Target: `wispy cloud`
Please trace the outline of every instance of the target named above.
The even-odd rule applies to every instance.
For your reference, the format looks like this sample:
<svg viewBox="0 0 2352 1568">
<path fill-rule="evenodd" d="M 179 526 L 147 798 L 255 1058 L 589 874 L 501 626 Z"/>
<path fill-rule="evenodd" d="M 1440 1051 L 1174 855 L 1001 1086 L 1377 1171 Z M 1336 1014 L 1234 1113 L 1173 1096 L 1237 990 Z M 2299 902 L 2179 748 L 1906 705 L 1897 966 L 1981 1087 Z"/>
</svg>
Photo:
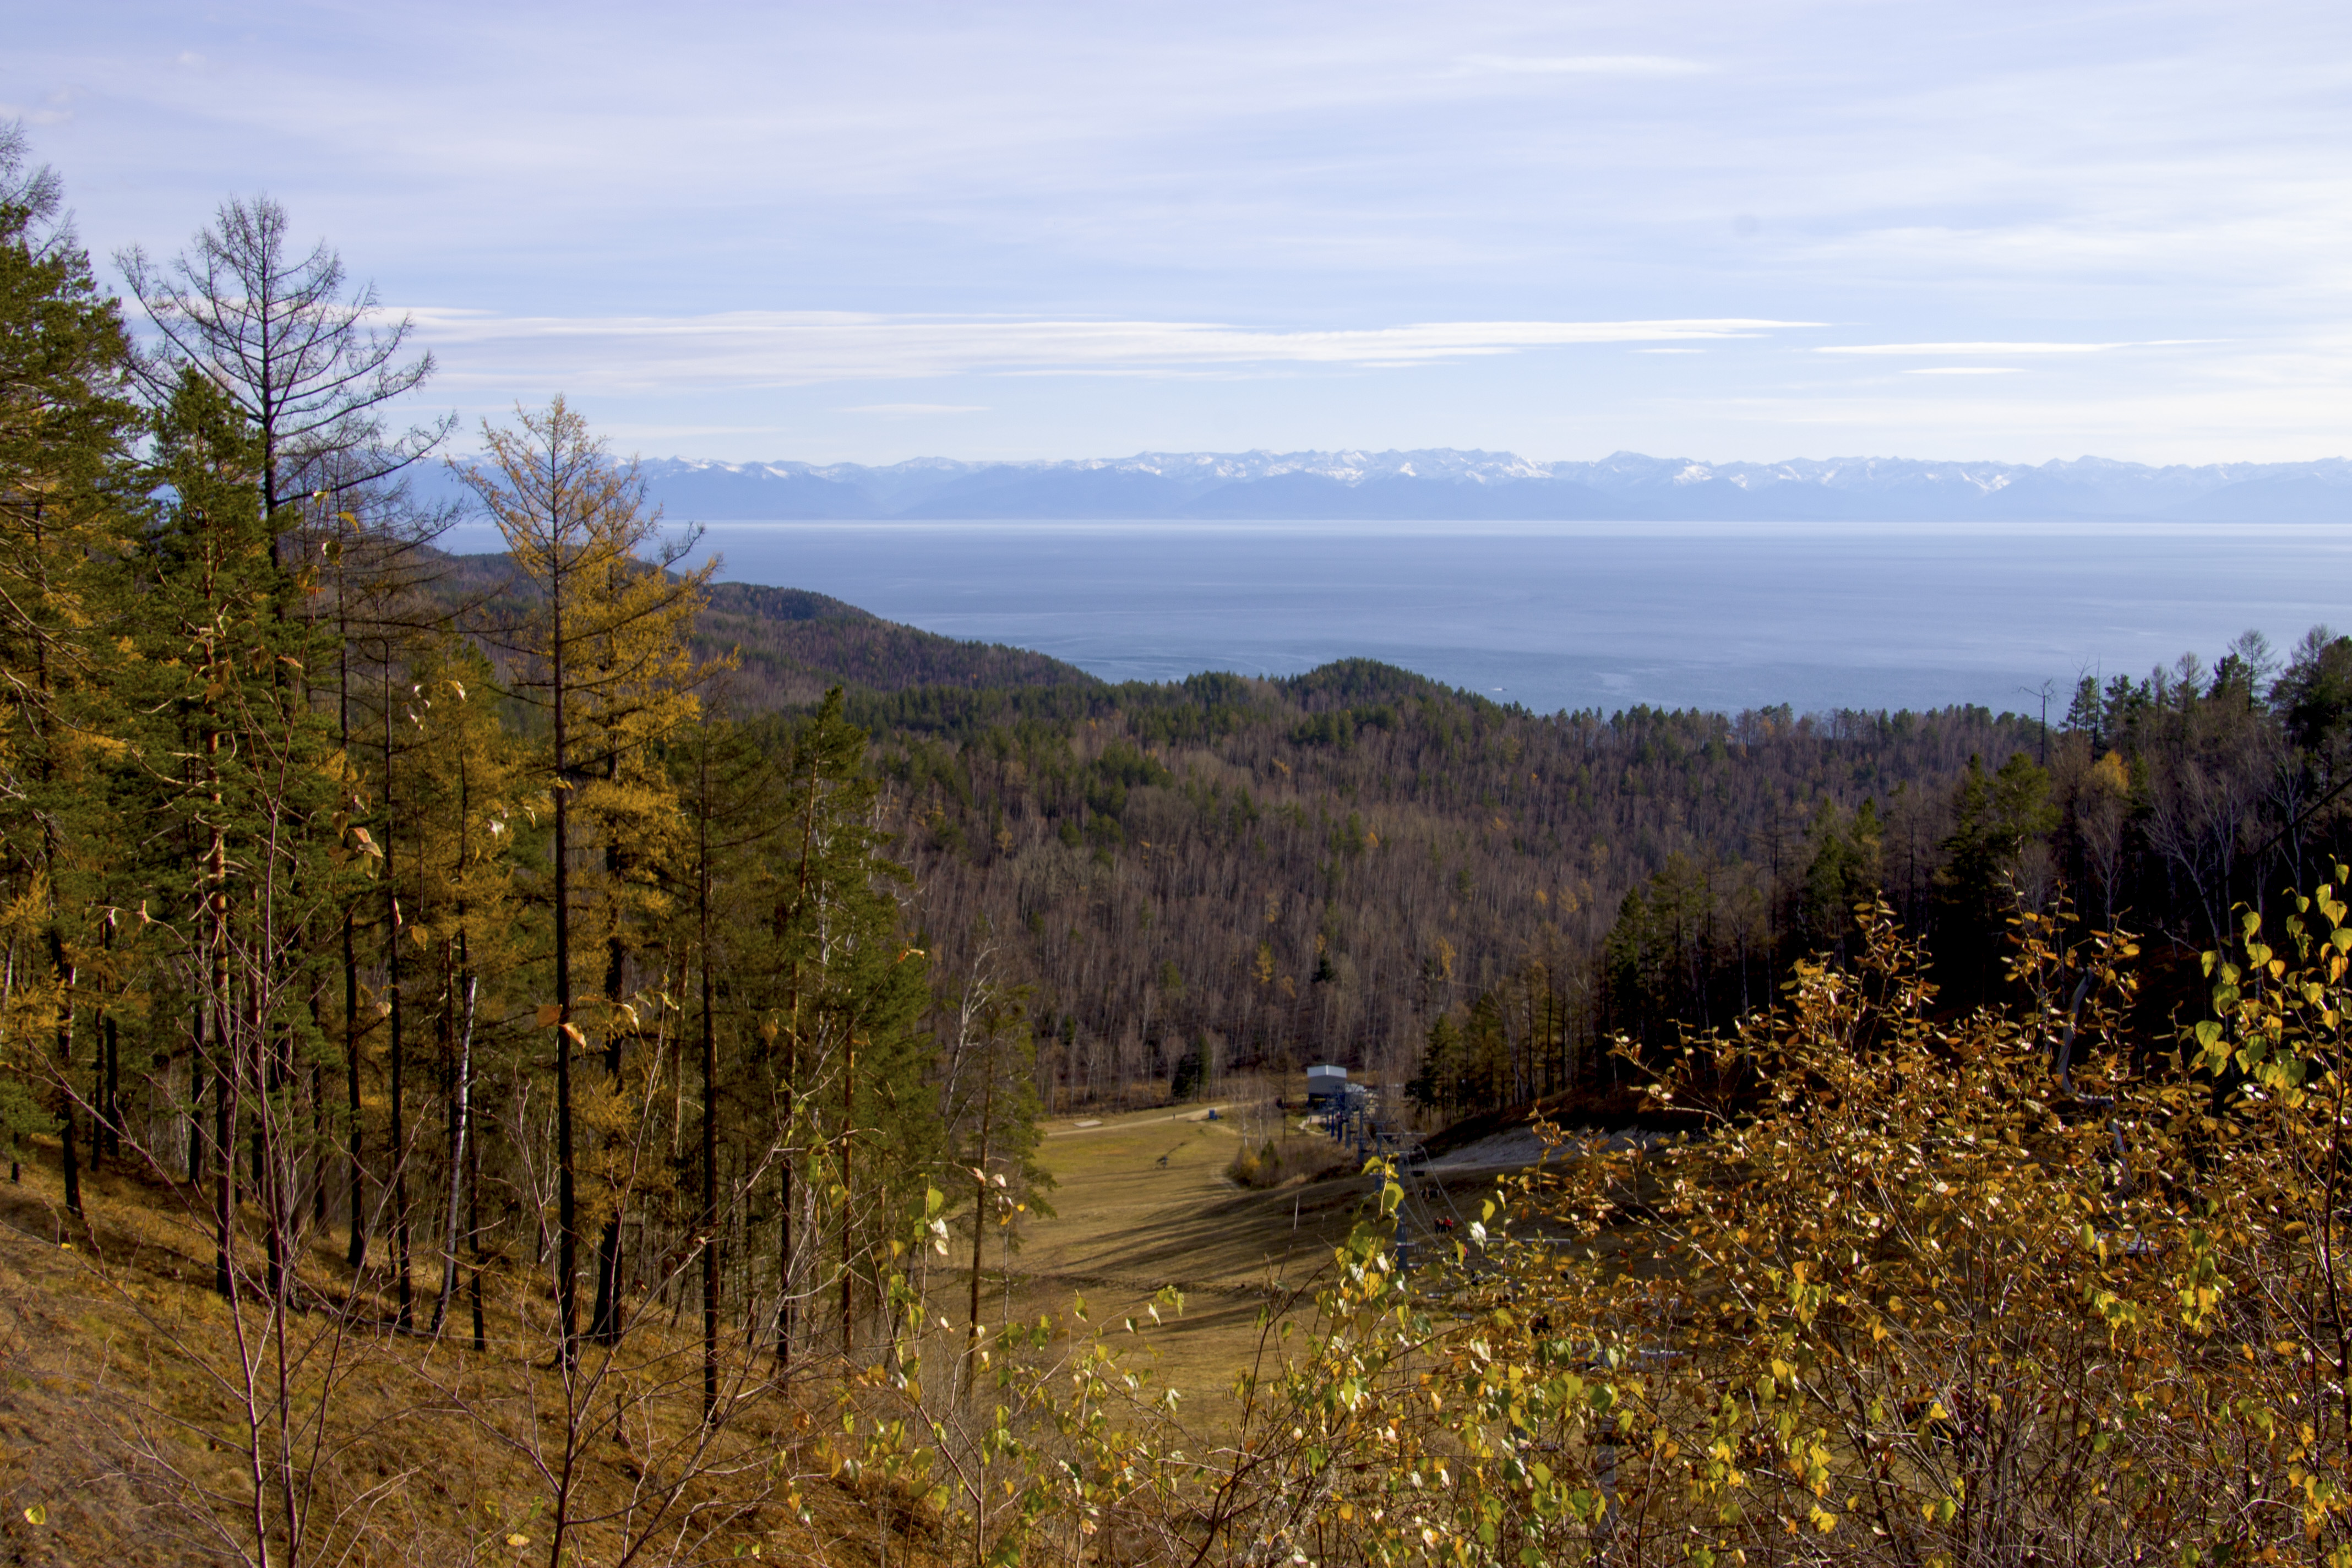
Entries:
<svg viewBox="0 0 2352 1568">
<path fill-rule="evenodd" d="M 71 105 L 76 95 L 72 89 L 61 89 L 49 92 L 38 106 L 0 100 L 0 119 L 18 120 L 27 124 L 44 127 L 67 123 L 73 118 Z"/>
<path fill-rule="evenodd" d="M 1920 375 L 1993 375 L 2022 374 L 2022 367 L 2000 366 L 1936 366 L 1932 367 L 1916 367 L 1906 370 L 1904 374 Z"/>
<path fill-rule="evenodd" d="M 2189 345 L 2208 340 L 2146 340 L 2134 342 L 1997 342 L 1903 343 L 1821 346 L 1814 351 L 1820 353 L 1912 356 L 1990 355 L 1997 356 L 2096 353 L 2121 349 Z"/>
<path fill-rule="evenodd" d="M 2315 0 L 2233 8 L 2172 0 L 2115 7 L 1824 5 L 1814 0 L 1608 7 L 1504 0 L 1467 7 L 1306 5 L 878 7 L 720 4 L 689 26 L 645 29 L 625 8 L 450 4 L 305 6 L 299 26 L 256 24 L 268 7 L 129 5 L 17 6 L 0 64 L 1 119 L 22 115 L 62 174 L 90 252 L 177 250 L 224 194 L 268 191 L 389 297 L 488 310 L 428 317 L 443 374 L 427 395 L 489 413 L 559 388 L 593 398 L 599 426 L 711 458 L 766 450 L 890 460 L 921 448 L 1053 455 L 1142 446 L 1515 445 L 1535 455 L 1779 450 L 1792 427 L 1819 451 L 1971 448 L 2012 455 L 2331 452 L 2352 428 L 2352 353 L 2324 346 L 2352 299 L 2350 6 Z M 1640 331 L 1719 315 L 1835 321 L 1743 344 Z M 843 399 L 991 406 L 990 416 L 842 412 Z M 1628 375 L 1627 353 L 1663 350 L 1676 365 Z M 2143 341 L 2155 331 L 2222 340 L 2205 350 Z M 774 304 L 877 314 L 781 317 Z M 773 91 L 777 60 L 797 61 L 791 92 Z"/>
<path fill-rule="evenodd" d="M 871 404 L 847 406 L 840 411 L 846 413 L 901 416 L 906 416 L 950 415 L 986 412 L 987 405 L 905 402 Z"/>
<path fill-rule="evenodd" d="M 1716 68 L 1709 64 L 1675 57 L 1649 55 L 1513 56 L 1476 54 L 1462 57 L 1459 63 L 1465 71 L 1532 75 L 1578 75 L 1642 77 L 1675 77 L 1705 74 Z"/>
<path fill-rule="evenodd" d="M 1817 323 L 1746 318 L 1579 321 L 1531 321 L 1428 322 L 1381 328 L 1286 331 L 1211 322 L 887 315 L 853 312 L 738 311 L 686 317 L 512 317 L 469 310 L 423 309 L 413 311 L 421 337 L 437 352 L 451 384 L 646 389 L 668 386 L 783 386 L 836 381 L 934 377 L 961 374 L 1235 375 L 1319 367 L 1367 370 L 1399 368 L 1584 345 L 1750 338 Z"/>
</svg>

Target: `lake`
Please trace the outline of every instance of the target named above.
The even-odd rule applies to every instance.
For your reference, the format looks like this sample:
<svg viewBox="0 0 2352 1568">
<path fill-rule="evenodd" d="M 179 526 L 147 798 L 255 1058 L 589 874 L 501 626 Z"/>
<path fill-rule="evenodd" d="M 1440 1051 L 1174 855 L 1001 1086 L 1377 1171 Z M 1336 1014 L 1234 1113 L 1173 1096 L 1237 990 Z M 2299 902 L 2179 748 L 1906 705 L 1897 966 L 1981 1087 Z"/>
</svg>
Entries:
<svg viewBox="0 0 2352 1568">
<path fill-rule="evenodd" d="M 815 590 L 935 633 L 1034 647 L 1110 679 L 1166 679 L 1205 669 L 1288 675 L 1344 656 L 1376 658 L 1535 710 L 1654 705 L 1727 710 L 1788 701 L 1801 710 L 1976 704 L 2034 712 L 2042 682 L 2056 682 L 2055 719 L 2079 673 L 2142 675 L 2191 649 L 2210 662 L 2242 631 L 2260 628 L 2284 647 L 2317 622 L 2352 630 L 2352 527 L 2329 524 L 1992 523 L 1989 524 L 881 522 L 727 522 L 709 524 L 701 548 L 722 554 L 726 577 Z M 469 524 L 449 544 L 461 551 L 496 548 L 485 527 Z"/>
</svg>

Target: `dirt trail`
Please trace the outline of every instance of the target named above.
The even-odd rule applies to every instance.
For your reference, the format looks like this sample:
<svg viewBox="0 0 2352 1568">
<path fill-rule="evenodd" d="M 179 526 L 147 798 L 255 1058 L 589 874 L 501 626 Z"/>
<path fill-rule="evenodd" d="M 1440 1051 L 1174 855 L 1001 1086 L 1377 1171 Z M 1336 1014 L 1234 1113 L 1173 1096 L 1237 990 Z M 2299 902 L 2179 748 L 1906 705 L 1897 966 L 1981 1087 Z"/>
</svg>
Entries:
<svg viewBox="0 0 2352 1568">
<path fill-rule="evenodd" d="M 1099 1120 L 1090 1124 L 1047 1131 L 1045 1135 L 1049 1138 L 1103 1132 L 1120 1132 L 1138 1127 L 1174 1121 L 1206 1122 L 1213 1112 L 1222 1115 L 1226 1108 L 1219 1105 L 1164 1115 Z"/>
</svg>

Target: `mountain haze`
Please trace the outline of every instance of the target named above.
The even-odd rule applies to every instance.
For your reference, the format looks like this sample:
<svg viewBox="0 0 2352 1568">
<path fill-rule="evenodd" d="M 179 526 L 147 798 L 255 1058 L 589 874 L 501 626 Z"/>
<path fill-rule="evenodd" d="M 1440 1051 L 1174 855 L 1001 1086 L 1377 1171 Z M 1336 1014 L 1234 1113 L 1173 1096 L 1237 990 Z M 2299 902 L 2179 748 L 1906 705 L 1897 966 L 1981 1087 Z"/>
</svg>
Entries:
<svg viewBox="0 0 2352 1568">
<path fill-rule="evenodd" d="M 657 458 L 641 464 L 653 498 L 679 520 L 1047 519 L 1900 521 L 2087 519 L 2285 522 L 2352 521 L 2352 463 L 2339 458 L 2305 463 L 2156 467 L 2089 458 L 2032 465 L 1866 458 L 1714 464 L 1621 452 L 1596 462 L 1533 462 L 1505 452 L 1439 450 L 1144 454 L 1125 458 L 995 463 L 922 458 L 884 467 Z"/>
</svg>

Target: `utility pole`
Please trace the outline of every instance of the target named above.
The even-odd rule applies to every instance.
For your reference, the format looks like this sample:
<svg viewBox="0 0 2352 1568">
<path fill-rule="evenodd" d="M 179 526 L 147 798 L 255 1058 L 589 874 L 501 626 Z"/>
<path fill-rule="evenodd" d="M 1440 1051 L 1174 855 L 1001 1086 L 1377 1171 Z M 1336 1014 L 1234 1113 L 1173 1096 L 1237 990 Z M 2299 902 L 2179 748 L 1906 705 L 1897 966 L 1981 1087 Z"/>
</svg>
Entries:
<svg viewBox="0 0 2352 1568">
<path fill-rule="evenodd" d="M 2021 693 L 2037 696 L 2040 700 L 2040 765 L 2046 769 L 2048 732 L 2047 711 L 2053 694 L 2053 682 L 2046 679 L 2039 688 L 2021 687 L 2017 689 Z"/>
</svg>

